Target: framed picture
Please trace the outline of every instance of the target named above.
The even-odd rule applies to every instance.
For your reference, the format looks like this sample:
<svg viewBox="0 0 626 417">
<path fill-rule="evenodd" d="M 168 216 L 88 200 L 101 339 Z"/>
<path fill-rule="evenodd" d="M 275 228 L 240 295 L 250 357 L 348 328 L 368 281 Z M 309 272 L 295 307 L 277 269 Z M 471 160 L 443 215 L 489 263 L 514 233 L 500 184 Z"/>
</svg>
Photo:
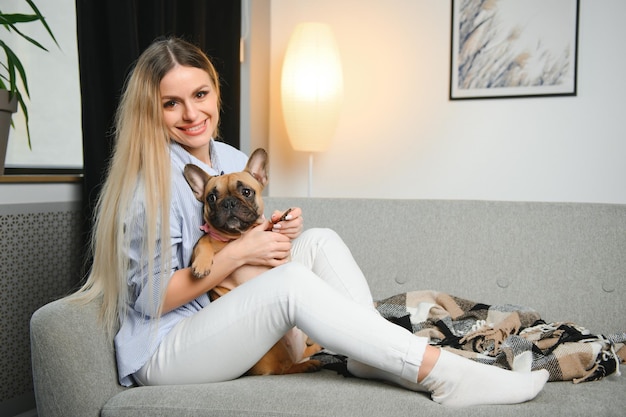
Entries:
<svg viewBox="0 0 626 417">
<path fill-rule="evenodd" d="M 452 0 L 450 100 L 465 99 L 527 97 L 542 96 L 575 96 L 577 81 L 577 51 L 579 0 Z"/>
</svg>

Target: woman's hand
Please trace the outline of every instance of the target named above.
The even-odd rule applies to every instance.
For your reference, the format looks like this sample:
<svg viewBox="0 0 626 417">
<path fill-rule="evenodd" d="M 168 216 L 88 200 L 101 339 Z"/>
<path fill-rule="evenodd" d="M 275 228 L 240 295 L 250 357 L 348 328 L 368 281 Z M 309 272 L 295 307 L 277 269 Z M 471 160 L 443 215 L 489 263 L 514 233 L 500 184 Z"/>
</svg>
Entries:
<svg viewBox="0 0 626 417">
<path fill-rule="evenodd" d="M 286 217 L 285 220 L 279 221 L 284 212 L 274 211 L 271 217 L 271 224 L 273 222 L 272 231 L 279 233 L 291 239 L 297 238 L 303 232 L 303 220 L 301 208 L 293 207 Z"/>
<path fill-rule="evenodd" d="M 252 265 L 273 267 L 281 265 L 287 262 L 291 251 L 291 238 L 283 233 L 274 233 L 270 231 L 272 223 L 266 220 L 261 224 L 256 226 L 242 235 L 242 237 L 227 245 L 227 248 L 238 257 L 240 262 L 244 265 Z"/>
</svg>

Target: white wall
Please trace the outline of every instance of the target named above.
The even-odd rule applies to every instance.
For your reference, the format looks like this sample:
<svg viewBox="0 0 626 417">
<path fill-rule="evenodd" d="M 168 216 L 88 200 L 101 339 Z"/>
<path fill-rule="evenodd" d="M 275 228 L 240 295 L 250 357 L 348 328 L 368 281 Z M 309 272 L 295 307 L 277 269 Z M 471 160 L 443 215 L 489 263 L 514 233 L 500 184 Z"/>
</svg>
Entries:
<svg viewBox="0 0 626 417">
<path fill-rule="evenodd" d="M 269 92 L 270 66 L 269 62 L 270 56 L 270 20 L 271 0 L 242 0 L 242 19 L 243 61 L 241 65 L 241 94 L 240 123 L 240 149 L 249 154 L 258 147 L 268 148 L 269 126 Z"/>
<path fill-rule="evenodd" d="M 281 66 L 289 36 L 298 22 L 313 20 L 329 23 L 335 32 L 343 59 L 345 86 L 345 103 L 336 135 L 329 151 L 315 156 L 313 186 L 313 196 L 334 197 L 515 200 L 520 201 L 562 201 L 626 203 L 626 136 L 622 125 L 626 90 L 623 18 L 626 14 L 626 3 L 622 0 L 580 0 L 578 91 L 577 97 L 558 97 L 449 101 L 450 1 L 432 0 L 271 0 L 270 111 L 269 146 L 271 162 L 270 196 L 301 196 L 306 194 L 308 156 L 291 150 L 282 119 L 279 91 Z"/>
</svg>

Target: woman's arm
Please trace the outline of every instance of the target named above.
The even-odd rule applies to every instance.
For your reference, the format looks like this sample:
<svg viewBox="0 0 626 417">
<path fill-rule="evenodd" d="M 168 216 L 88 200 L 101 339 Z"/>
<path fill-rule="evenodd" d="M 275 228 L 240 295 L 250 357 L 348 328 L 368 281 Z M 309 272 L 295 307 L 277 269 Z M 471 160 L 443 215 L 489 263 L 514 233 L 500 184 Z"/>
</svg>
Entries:
<svg viewBox="0 0 626 417">
<path fill-rule="evenodd" d="M 291 248 L 291 239 L 287 233 L 277 233 L 266 230 L 271 225 L 267 222 L 254 228 L 238 239 L 230 243 L 215 255 L 213 266 L 209 275 L 201 279 L 193 278 L 190 268 L 180 269 L 173 274 L 167 286 L 163 301 L 163 314 L 193 300 L 218 285 L 235 270 L 245 265 L 252 265 L 274 267 L 287 262 Z M 292 232 L 298 227 L 294 226 L 289 228 Z"/>
</svg>

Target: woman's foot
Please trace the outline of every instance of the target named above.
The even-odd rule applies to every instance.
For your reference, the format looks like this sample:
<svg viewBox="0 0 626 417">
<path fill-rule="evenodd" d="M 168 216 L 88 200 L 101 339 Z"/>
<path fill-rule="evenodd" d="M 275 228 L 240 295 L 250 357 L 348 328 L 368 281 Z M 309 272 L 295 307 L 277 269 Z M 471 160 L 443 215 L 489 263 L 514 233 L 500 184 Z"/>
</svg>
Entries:
<svg viewBox="0 0 626 417">
<path fill-rule="evenodd" d="M 515 372 L 502 369 L 495 366 L 478 363 L 442 349 L 439 357 L 427 376 L 420 380 L 420 384 L 426 387 L 432 394 L 432 399 L 440 404 L 457 407 L 486 404 L 511 404 L 524 402 L 533 399 L 543 388 L 550 374 L 545 370 L 530 372 Z"/>
</svg>

